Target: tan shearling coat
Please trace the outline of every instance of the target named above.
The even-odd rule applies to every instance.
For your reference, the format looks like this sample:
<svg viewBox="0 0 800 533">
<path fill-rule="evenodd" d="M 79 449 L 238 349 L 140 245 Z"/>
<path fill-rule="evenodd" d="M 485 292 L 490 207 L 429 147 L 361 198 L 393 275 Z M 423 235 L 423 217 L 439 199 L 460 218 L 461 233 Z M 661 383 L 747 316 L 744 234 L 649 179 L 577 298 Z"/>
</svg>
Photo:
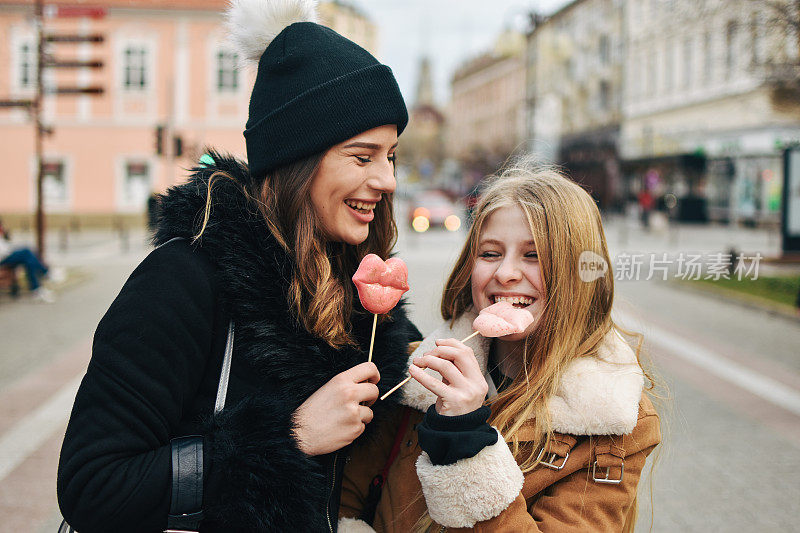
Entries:
<svg viewBox="0 0 800 533">
<path fill-rule="evenodd" d="M 636 489 L 648 455 L 661 440 L 659 418 L 643 389 L 644 380 L 633 350 L 614 332 L 604 342 L 597 357 L 577 359 L 565 370 L 558 392 L 548 405 L 555 434 L 543 456 L 543 463 L 523 475 L 502 436 L 475 456 L 449 465 L 434 465 L 418 445 L 416 427 L 436 397 L 413 380 L 402 389 L 404 409 L 411 410 L 409 423 L 400 441 L 400 451 L 389 471 L 372 525 L 358 520 L 373 477 L 383 468 L 395 439 L 403 413 L 399 410 L 376 434 L 375 439 L 354 449 L 345 470 L 341 500 L 339 531 L 343 533 L 380 532 L 412 533 L 426 509 L 435 525 L 430 531 L 530 532 L 631 531 L 636 519 Z M 435 338 L 465 338 L 471 331 L 472 315 L 466 314 L 451 327 L 443 325 L 421 343 L 411 357 L 432 349 Z M 474 352 L 484 371 L 488 356 L 489 340 L 481 338 Z M 518 434 L 521 443 L 534 439 L 532 423 L 521 428 Z M 491 395 L 496 392 L 487 372 Z"/>
</svg>

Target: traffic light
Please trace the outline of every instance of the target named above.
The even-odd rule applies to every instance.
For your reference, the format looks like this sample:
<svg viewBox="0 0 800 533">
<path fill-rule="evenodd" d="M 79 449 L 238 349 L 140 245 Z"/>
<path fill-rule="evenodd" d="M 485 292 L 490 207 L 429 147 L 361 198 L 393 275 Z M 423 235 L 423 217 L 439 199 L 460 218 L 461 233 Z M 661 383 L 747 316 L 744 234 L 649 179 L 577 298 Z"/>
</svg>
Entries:
<svg viewBox="0 0 800 533">
<path fill-rule="evenodd" d="M 155 149 L 156 155 L 164 155 L 164 140 L 166 129 L 164 125 L 157 125 L 155 132 Z"/>
</svg>

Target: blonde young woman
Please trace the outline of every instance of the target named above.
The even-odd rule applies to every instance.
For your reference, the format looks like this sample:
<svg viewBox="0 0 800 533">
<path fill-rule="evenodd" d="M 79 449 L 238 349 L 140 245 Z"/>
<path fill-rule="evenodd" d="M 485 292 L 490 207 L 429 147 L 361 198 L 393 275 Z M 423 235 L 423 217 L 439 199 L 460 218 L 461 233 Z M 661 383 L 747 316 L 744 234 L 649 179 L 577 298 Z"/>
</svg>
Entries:
<svg viewBox="0 0 800 533">
<path fill-rule="evenodd" d="M 594 277 L 582 275 L 581 262 L 588 256 L 610 261 L 598 208 L 583 188 L 554 171 L 523 162 L 488 182 L 476 208 L 474 224 L 445 288 L 441 308 L 445 323 L 417 346 L 410 358 L 410 374 L 415 378 L 400 391 L 406 412 L 397 412 L 393 424 L 382 429 L 377 440 L 357 446 L 345 471 L 342 499 L 340 531 L 461 531 L 512 532 L 559 531 L 632 531 L 637 516 L 637 485 L 647 457 L 660 441 L 659 418 L 645 392 L 646 378 L 635 349 L 631 348 L 611 319 L 614 288 L 611 270 Z M 480 338 L 459 342 L 472 332 L 471 324 L 478 311 L 504 298 L 531 312 L 535 319 L 526 332 L 493 339 Z M 364 509 L 373 476 L 391 462 L 376 510 Z M 394 461 L 386 461 L 393 443 L 399 443 Z"/>
</svg>

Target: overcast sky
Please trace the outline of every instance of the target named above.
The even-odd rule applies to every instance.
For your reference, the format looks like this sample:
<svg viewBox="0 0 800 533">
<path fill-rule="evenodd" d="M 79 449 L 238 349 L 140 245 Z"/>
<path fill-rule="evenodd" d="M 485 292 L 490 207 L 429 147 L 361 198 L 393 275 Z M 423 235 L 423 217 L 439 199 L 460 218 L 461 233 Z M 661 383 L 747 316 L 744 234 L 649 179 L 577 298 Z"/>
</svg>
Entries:
<svg viewBox="0 0 800 533">
<path fill-rule="evenodd" d="M 498 34 L 506 27 L 524 28 L 527 13 L 534 10 L 549 14 L 566 4 L 571 0 L 349 0 L 367 14 L 379 27 L 379 59 L 394 70 L 404 96 L 409 106 L 413 105 L 417 82 L 419 58 L 426 53 L 431 58 L 434 75 L 434 87 L 438 102 L 443 104 L 449 97 L 449 78 L 461 62 L 490 48 Z"/>
</svg>

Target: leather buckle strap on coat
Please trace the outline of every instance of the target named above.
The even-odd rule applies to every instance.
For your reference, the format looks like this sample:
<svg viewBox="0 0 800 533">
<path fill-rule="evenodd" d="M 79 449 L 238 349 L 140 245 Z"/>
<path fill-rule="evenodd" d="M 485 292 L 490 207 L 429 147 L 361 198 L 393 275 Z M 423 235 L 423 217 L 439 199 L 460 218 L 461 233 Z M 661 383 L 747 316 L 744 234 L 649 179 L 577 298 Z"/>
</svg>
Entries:
<svg viewBox="0 0 800 533">
<path fill-rule="evenodd" d="M 577 438 L 571 435 L 554 433 L 547 445 L 542 448 L 537 457 L 540 465 L 556 470 L 562 470 L 565 466 L 569 458 L 570 452 L 577 442 Z"/>
<path fill-rule="evenodd" d="M 165 533 L 197 532 L 204 517 L 202 509 L 204 476 L 203 467 L 203 436 L 195 435 L 171 439 L 172 488 L 170 508 Z M 229 323 L 225 351 L 222 364 L 214 409 L 214 414 L 218 413 L 224 408 L 227 392 L 232 359 L 235 327 L 232 319 Z"/>
<path fill-rule="evenodd" d="M 595 459 L 592 466 L 592 480 L 597 483 L 614 484 L 620 484 L 624 476 L 624 465 L 625 451 L 623 447 L 615 442 L 613 437 L 607 436 L 597 437 L 597 443 L 594 448 Z M 614 473 L 619 470 L 618 478 L 612 476 L 612 468 Z M 605 469 L 604 474 L 601 469 Z"/>
<path fill-rule="evenodd" d="M 202 505 L 203 493 L 203 437 L 196 435 L 171 439 L 172 460 L 172 498 L 165 533 L 175 533 L 191 531 L 197 532 L 203 517 Z"/>
</svg>

